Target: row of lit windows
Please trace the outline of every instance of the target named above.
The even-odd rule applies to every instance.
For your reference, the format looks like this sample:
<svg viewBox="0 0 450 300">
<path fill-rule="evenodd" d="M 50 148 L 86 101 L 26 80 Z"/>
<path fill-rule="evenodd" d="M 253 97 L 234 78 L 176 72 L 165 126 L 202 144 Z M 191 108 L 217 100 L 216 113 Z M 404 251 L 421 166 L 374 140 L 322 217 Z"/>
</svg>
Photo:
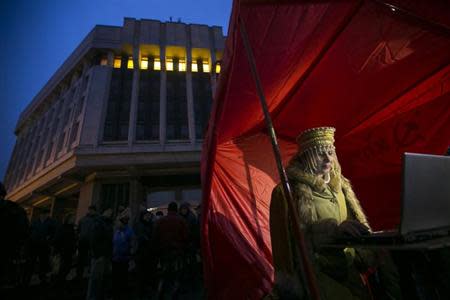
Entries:
<svg viewBox="0 0 450 300">
<path fill-rule="evenodd" d="M 175 61 L 172 57 L 167 57 L 165 63 L 167 71 L 174 71 L 174 63 L 178 63 L 178 71 L 182 72 L 186 72 L 186 60 L 181 58 Z M 148 57 L 142 57 L 140 64 L 140 69 L 145 70 L 149 69 L 150 66 L 154 70 L 161 70 L 161 60 L 158 58 L 154 58 L 152 62 L 150 62 Z M 201 59 L 202 70 L 205 74 L 211 72 L 209 63 L 207 59 Z M 121 68 L 122 64 L 122 59 L 119 55 L 114 58 L 113 67 L 116 68 Z M 192 62 L 191 67 L 191 72 L 199 72 L 199 66 L 197 60 Z M 133 59 L 130 55 L 127 62 L 127 69 L 134 69 L 134 64 Z M 216 63 L 215 67 L 215 71 L 217 74 L 221 71 L 220 63 Z M 107 65 L 107 59 L 101 59 L 101 65 Z M 153 66 L 149 65 L 152 63 Z"/>
</svg>

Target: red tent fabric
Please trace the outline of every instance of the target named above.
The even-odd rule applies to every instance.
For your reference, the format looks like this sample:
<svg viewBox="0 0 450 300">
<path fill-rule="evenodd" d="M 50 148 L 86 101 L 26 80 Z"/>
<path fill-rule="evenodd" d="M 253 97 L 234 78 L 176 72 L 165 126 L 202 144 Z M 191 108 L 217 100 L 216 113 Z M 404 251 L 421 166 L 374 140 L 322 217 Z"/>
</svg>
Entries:
<svg viewBox="0 0 450 300">
<path fill-rule="evenodd" d="M 304 129 L 317 126 L 336 126 L 336 146 L 343 172 L 352 182 L 373 228 L 390 228 L 398 224 L 401 181 L 401 158 L 403 152 L 443 154 L 450 142 L 450 9 L 444 1 L 390 1 L 391 6 L 379 1 L 242 1 L 235 0 L 233 7 L 225 53 L 203 153 L 202 174 L 204 189 L 202 224 L 205 277 L 208 296 L 212 299 L 259 299 L 271 289 L 273 277 L 269 220 L 270 194 L 279 180 L 254 81 L 251 75 L 239 28 L 239 17 L 245 25 L 279 142 L 285 165 L 296 150 L 295 137 Z"/>
</svg>

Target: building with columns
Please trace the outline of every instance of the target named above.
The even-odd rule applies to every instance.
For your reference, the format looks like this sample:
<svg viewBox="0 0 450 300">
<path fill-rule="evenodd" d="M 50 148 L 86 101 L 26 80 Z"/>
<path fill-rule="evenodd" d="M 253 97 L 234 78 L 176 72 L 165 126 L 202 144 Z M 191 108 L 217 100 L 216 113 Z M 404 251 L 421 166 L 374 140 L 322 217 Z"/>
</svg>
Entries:
<svg viewBox="0 0 450 300">
<path fill-rule="evenodd" d="M 15 131 L 17 139 L 5 178 L 5 184 L 8 191 L 7 198 L 23 205 L 33 218 L 42 207 L 50 208 L 53 216 L 60 220 L 69 213 L 76 213 L 77 220 L 86 213 L 89 205 L 94 204 L 100 211 L 111 207 L 116 214 L 120 206 L 130 207 L 133 219 L 141 207 L 164 208 L 169 201 L 189 202 L 196 206 L 201 201 L 200 172 L 200 158 L 203 136 L 209 117 L 215 83 L 220 72 L 220 62 L 225 40 L 221 27 L 151 20 L 126 18 L 122 27 L 97 25 L 85 38 L 20 115 Z"/>
</svg>

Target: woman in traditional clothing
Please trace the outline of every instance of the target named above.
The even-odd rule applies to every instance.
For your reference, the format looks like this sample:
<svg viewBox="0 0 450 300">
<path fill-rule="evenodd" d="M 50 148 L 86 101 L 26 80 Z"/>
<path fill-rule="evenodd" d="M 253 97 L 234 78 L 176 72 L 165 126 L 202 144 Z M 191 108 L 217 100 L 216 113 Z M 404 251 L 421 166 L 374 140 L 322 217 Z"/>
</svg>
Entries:
<svg viewBox="0 0 450 300">
<path fill-rule="evenodd" d="M 300 226 L 308 245 L 309 257 L 314 269 L 322 299 L 371 299 L 373 296 L 363 274 L 368 270 L 377 268 L 377 277 L 386 291 L 382 297 L 386 299 L 402 299 L 398 284 L 398 276 L 388 254 L 382 254 L 371 251 L 349 248 L 342 249 L 332 248 L 320 248 L 321 244 L 331 242 L 340 236 L 346 235 L 357 236 L 369 233 L 370 227 L 361 205 L 354 193 L 348 179 L 343 176 L 336 155 L 334 144 L 334 127 L 319 127 L 304 131 L 297 139 L 299 150 L 290 162 L 286 170 L 293 193 L 295 212 L 299 216 Z M 292 232 L 288 206 L 282 192 L 282 187 L 279 183 L 273 190 L 270 211 L 270 220 L 273 260 L 275 271 L 275 286 L 272 295 L 281 299 L 297 299 L 306 298 L 304 289 L 305 281 L 301 279 L 300 258 L 297 245 Z"/>
</svg>

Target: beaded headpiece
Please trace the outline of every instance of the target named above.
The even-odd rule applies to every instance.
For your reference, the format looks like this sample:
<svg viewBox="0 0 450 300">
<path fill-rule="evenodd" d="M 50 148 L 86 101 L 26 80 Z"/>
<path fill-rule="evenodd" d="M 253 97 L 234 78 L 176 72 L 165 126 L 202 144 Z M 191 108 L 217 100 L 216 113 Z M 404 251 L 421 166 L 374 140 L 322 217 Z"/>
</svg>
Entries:
<svg viewBox="0 0 450 300">
<path fill-rule="evenodd" d="M 335 150 L 334 142 L 334 138 L 335 128 L 331 127 L 318 127 L 305 130 L 297 137 L 297 143 L 299 147 L 299 155 L 303 157 L 304 163 L 305 163 L 306 171 L 314 173 L 317 168 L 316 164 L 315 159 L 321 151 Z"/>
<path fill-rule="evenodd" d="M 318 128 L 313 128 L 303 131 L 297 138 L 297 143 L 299 147 L 300 153 L 307 151 L 313 148 L 320 149 L 330 148 L 330 147 L 334 149 L 334 138 L 335 128 L 331 127 L 316 127 Z"/>
</svg>

